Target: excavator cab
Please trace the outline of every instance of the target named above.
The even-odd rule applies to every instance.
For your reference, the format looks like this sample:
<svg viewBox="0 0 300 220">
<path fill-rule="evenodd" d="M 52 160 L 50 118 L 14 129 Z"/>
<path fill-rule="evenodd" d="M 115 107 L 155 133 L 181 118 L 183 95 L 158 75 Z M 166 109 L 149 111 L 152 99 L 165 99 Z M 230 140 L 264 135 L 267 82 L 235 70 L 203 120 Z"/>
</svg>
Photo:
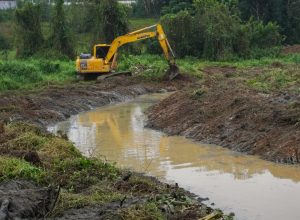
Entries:
<svg viewBox="0 0 300 220">
<path fill-rule="evenodd" d="M 76 70 L 78 74 L 78 78 L 83 80 L 88 79 L 94 79 L 103 74 L 106 74 L 112 72 L 116 67 L 116 62 L 115 58 L 117 54 L 115 54 L 107 64 L 105 61 L 105 59 L 109 50 L 111 46 L 112 45 L 104 44 L 99 44 L 94 46 L 93 50 L 93 54 L 81 54 L 78 58 L 77 56 L 76 65 Z"/>
</svg>

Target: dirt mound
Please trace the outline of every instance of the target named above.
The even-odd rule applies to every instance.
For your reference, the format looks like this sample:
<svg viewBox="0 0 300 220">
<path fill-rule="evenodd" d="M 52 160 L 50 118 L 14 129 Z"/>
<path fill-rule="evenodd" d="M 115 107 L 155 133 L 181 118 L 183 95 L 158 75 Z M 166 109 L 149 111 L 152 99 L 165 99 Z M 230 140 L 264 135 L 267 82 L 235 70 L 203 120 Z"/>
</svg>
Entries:
<svg viewBox="0 0 300 220">
<path fill-rule="evenodd" d="M 282 50 L 282 54 L 286 55 L 300 53 L 300 45 L 292 45 L 290 46 L 285 46 Z"/>
<path fill-rule="evenodd" d="M 274 95 L 263 94 L 248 90 L 235 84 L 235 81 L 227 80 L 229 81 L 220 83 L 216 82 L 207 89 L 200 90 L 194 93 L 182 92 L 178 92 L 150 109 L 148 113 L 148 126 L 152 128 L 158 129 L 172 135 L 183 135 L 205 143 L 215 144 L 229 148 L 238 151 L 261 156 L 265 159 L 279 162 L 290 163 L 299 163 L 300 153 L 300 96 L 296 94 L 290 94 L 282 93 Z"/>
<path fill-rule="evenodd" d="M 0 219 L 18 219 L 41 218 L 45 216 L 50 210 L 56 197 L 56 191 L 52 188 L 44 188 L 38 187 L 32 183 L 24 181 L 9 181 L 0 184 Z"/>
</svg>

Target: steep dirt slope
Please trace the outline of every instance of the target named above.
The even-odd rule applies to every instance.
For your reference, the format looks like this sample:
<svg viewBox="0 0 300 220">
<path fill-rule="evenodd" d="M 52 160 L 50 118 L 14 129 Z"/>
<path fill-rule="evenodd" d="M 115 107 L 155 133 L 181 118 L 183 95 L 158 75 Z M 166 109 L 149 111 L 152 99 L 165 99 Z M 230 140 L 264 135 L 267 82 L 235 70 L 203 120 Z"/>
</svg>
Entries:
<svg viewBox="0 0 300 220">
<path fill-rule="evenodd" d="M 201 142 L 219 145 L 226 147 L 233 150 L 261 156 L 265 159 L 285 163 L 300 163 L 300 98 L 299 94 L 287 93 L 284 92 L 271 94 L 264 94 L 247 89 L 234 79 L 225 78 L 219 81 L 210 81 L 205 83 L 205 89 L 194 92 L 178 92 L 150 109 L 148 113 L 149 120 L 148 125 L 149 127 L 162 130 L 167 133 L 173 135 L 183 135 Z"/>
</svg>

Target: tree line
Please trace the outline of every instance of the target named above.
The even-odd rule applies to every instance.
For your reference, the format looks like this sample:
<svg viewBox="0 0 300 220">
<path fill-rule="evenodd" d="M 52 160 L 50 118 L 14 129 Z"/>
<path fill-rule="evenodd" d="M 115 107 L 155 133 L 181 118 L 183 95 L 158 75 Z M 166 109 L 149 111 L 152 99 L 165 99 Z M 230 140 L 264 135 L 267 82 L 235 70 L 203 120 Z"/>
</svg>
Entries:
<svg viewBox="0 0 300 220">
<path fill-rule="evenodd" d="M 16 10 L 1 11 L 0 18 L 1 23 L 1 15 L 5 14 L 10 16 L 3 16 L 5 20 L 12 20 L 15 26 L 13 46 L 16 50 L 16 56 L 22 58 L 33 56 L 42 57 L 64 57 L 74 58 L 76 45 L 74 41 L 77 34 L 86 33 L 92 35 L 92 44 L 99 41 L 109 43 L 117 36 L 128 32 L 128 17 L 125 8 L 118 4 L 117 0 L 91 0 L 81 1 L 77 0 L 69 1 L 72 5 L 64 5 L 64 0 L 55 0 L 53 4 L 49 4 L 48 0 L 39 0 L 35 1 L 20 1 Z M 0 32 L 0 49 L 7 49 L 12 47 Z M 41 30 L 49 25 L 49 29 L 46 34 Z"/>
<path fill-rule="evenodd" d="M 142 18 L 153 17 L 159 18 L 164 27 L 178 57 L 193 56 L 213 60 L 221 60 L 245 58 L 256 58 L 278 54 L 283 44 L 295 44 L 300 43 L 300 0 L 207 0 L 139 0 L 131 7 L 118 4 L 118 0 L 71 0 L 69 5 L 64 5 L 64 0 L 55 0 L 53 4 L 49 4 L 47 0 L 35 0 L 34 4 L 29 1 L 20 1 L 16 10 L 0 12 L 0 21 L 11 20 L 15 23 L 15 38 L 13 47 L 17 49 L 17 57 L 28 57 L 38 54 L 44 55 L 48 57 L 61 55 L 73 58 L 75 54 L 75 39 L 78 35 L 87 33 L 91 36 L 90 45 L 96 42 L 103 42 L 110 43 L 115 37 L 127 33 L 129 25 L 129 18 L 138 17 Z M 147 42 L 147 52 L 152 53 L 160 53 L 160 48 L 156 42 Z M 0 49 L 6 49 L 12 47 L 0 33 Z M 45 34 L 43 30 L 45 23 L 49 25 L 49 33 Z"/>
<path fill-rule="evenodd" d="M 219 0 L 215 1 L 223 4 L 230 8 L 231 12 L 239 16 L 242 21 L 246 23 L 250 19 L 255 20 L 264 24 L 271 22 L 279 26 L 281 35 L 285 35 L 284 43 L 291 44 L 300 43 L 300 0 L 230 0 Z M 137 0 L 137 3 L 134 8 L 134 16 L 139 17 L 143 17 L 162 16 L 166 14 L 176 14 L 181 11 L 188 11 L 192 15 L 194 15 L 197 9 L 197 5 L 195 0 Z M 210 0 L 204 0 L 209 4 Z"/>
</svg>

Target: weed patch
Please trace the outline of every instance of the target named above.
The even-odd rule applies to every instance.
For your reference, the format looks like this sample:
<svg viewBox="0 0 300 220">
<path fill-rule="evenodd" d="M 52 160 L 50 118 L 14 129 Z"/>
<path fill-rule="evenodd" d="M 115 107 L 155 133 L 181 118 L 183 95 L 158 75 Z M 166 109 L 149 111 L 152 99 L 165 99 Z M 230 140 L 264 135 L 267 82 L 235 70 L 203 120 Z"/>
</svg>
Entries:
<svg viewBox="0 0 300 220">
<path fill-rule="evenodd" d="M 0 156 L 0 181 L 2 181 L 12 179 L 21 179 L 30 180 L 39 183 L 43 182 L 46 175 L 46 172 L 39 168 L 35 167 L 31 165 L 27 162 L 23 160 L 14 158 Z"/>
<path fill-rule="evenodd" d="M 0 61 L 0 91 L 12 90 L 21 89 L 34 89 L 48 84 L 54 82 L 58 84 L 65 82 L 63 81 L 71 80 L 74 76 L 74 64 L 71 62 L 53 61 L 41 60 L 37 60 L 32 59 L 28 60 L 22 60 L 4 61 Z"/>
<path fill-rule="evenodd" d="M 272 69 L 268 70 L 265 70 L 265 72 L 251 79 L 247 80 L 247 85 L 252 88 L 259 91 L 264 92 L 268 92 L 276 90 L 278 90 L 290 87 L 299 83 L 300 83 L 300 76 L 298 72 L 299 71 L 292 70 Z"/>
</svg>

